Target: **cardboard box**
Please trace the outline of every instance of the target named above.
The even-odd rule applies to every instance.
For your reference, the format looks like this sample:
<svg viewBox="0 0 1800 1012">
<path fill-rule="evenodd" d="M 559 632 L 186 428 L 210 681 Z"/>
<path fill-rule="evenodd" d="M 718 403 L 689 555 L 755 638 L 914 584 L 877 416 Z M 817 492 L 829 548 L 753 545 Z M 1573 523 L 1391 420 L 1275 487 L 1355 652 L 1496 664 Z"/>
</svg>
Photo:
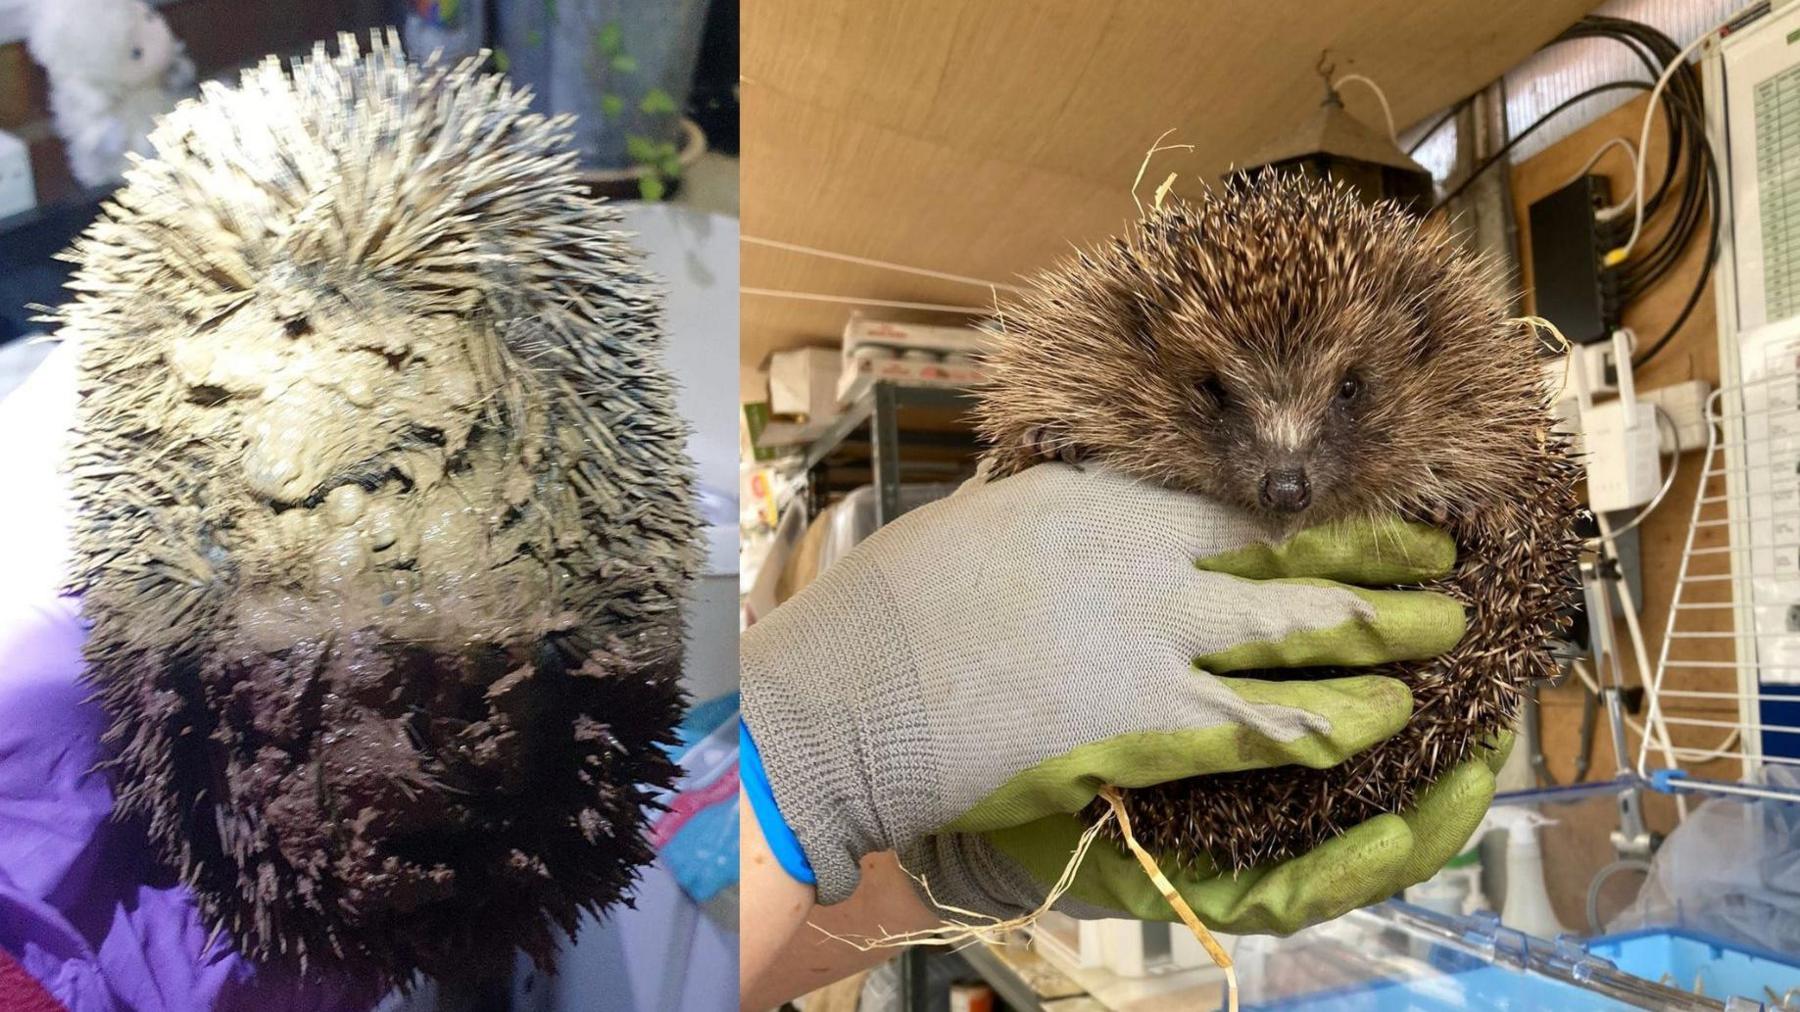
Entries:
<svg viewBox="0 0 1800 1012">
<path fill-rule="evenodd" d="M 847 323 L 843 338 L 843 355 L 847 364 L 859 347 L 867 346 L 885 347 L 898 352 L 921 350 L 944 354 L 976 356 L 982 353 L 991 339 L 986 333 L 967 326 L 954 327 L 894 322 L 869 318 L 856 313 Z"/>
<path fill-rule="evenodd" d="M 899 358 L 876 358 L 861 356 L 845 360 L 843 373 L 838 382 L 837 397 L 839 405 L 847 405 L 863 395 L 875 381 L 888 380 L 907 386 L 968 387 L 980 383 L 985 376 L 979 364 L 970 362 L 918 361 Z"/>
<path fill-rule="evenodd" d="M 809 419 L 826 417 L 836 413 L 835 391 L 840 369 L 840 357 L 837 349 L 811 347 L 773 353 L 768 366 L 771 413 L 778 416 L 789 415 L 803 416 Z"/>
</svg>

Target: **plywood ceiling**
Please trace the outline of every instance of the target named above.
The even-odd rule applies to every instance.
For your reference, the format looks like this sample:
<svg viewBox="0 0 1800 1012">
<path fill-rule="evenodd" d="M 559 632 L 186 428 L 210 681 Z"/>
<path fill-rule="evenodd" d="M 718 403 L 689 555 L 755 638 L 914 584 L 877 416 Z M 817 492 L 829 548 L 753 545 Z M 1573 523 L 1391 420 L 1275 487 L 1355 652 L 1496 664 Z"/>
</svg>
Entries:
<svg viewBox="0 0 1800 1012">
<path fill-rule="evenodd" d="M 1177 193 L 1262 149 L 1314 110 L 1323 93 L 1315 67 L 1324 51 L 1339 73 L 1362 73 L 1382 82 L 1402 129 L 1491 81 L 1594 6 L 1594 0 L 1280 0 L 1209 2 L 1174 0 L 757 0 L 744 4 L 741 185 L 743 234 L 1006 283 L 1053 260 L 1071 245 L 1109 235 L 1136 214 L 1129 190 L 1146 150 L 1165 129 L 1197 150 L 1160 154 L 1145 179 L 1146 195 L 1170 170 L 1182 173 Z M 933 304 L 991 305 L 989 290 L 746 244 L 741 252 L 743 286 Z M 778 348 L 837 341 L 850 307 L 745 294 L 742 307 L 743 361 L 753 367 Z M 1379 126 L 1381 112 L 1367 89 L 1347 84 L 1343 95 L 1351 112 Z"/>
</svg>

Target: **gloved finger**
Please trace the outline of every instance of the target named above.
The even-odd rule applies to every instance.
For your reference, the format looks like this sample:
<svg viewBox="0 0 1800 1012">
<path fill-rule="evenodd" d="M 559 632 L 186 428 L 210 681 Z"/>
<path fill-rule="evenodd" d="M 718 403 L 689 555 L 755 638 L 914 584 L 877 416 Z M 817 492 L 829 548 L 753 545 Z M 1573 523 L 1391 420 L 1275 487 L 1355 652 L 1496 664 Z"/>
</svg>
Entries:
<svg viewBox="0 0 1800 1012">
<path fill-rule="evenodd" d="M 1171 859 L 1158 860 L 1164 873 L 1208 928 L 1228 933 L 1288 933 L 1388 897 L 1434 874 L 1465 845 L 1487 811 L 1495 790 L 1486 758 L 1473 758 L 1453 768 L 1423 792 L 1415 806 L 1403 815 L 1383 814 L 1360 824 L 1302 856 L 1234 876 L 1223 875 L 1202 855 L 1185 865 Z M 1178 917 L 1134 857 L 1121 846 L 1104 839 L 1096 841 L 1085 857 L 1067 896 L 1081 903 L 1136 919 L 1172 921 Z M 986 834 L 989 843 L 1047 888 L 1059 879 L 1088 825 L 1075 815 L 1060 815 Z"/>
<path fill-rule="evenodd" d="M 1425 591 L 1369 590 L 1306 578 L 1242 582 L 1238 589 L 1242 607 L 1262 614 L 1260 619 L 1222 628 L 1244 628 L 1250 631 L 1237 642 L 1201 653 L 1194 659 L 1197 666 L 1214 673 L 1304 667 L 1366 667 L 1435 657 L 1453 648 L 1466 630 L 1463 606 L 1443 594 Z M 1341 603 L 1335 614 L 1314 608 L 1307 619 L 1283 619 L 1294 607 L 1295 598 L 1309 589 L 1332 591 Z M 1321 614 L 1342 619 L 1328 624 L 1313 624 Z"/>
<path fill-rule="evenodd" d="M 1492 746 L 1479 746 L 1477 752 L 1485 761 L 1489 769 L 1496 777 L 1508 761 L 1516 740 L 1514 732 L 1508 730 L 1500 733 Z"/>
<path fill-rule="evenodd" d="M 1448 535 L 1431 527 L 1392 518 L 1353 519 L 1305 529 L 1276 544 L 1259 543 L 1196 560 L 1200 569 L 1256 580 L 1284 578 L 1315 578 L 1368 587 L 1422 583 L 1448 574 L 1455 564 L 1455 545 Z"/>
<path fill-rule="evenodd" d="M 1236 875 L 1222 874 L 1203 856 L 1184 866 L 1172 859 L 1158 860 L 1163 872 L 1208 928 L 1227 933 L 1289 933 L 1391 895 L 1406 869 L 1413 833 L 1400 816 L 1382 815 L 1357 826 L 1301 857 Z M 1179 918 L 1132 854 L 1109 840 L 1100 840 L 1089 850 L 1066 897 L 1128 918 L 1165 921 Z M 1059 816 L 987 835 L 993 847 L 1047 887 L 1061 876 L 1084 827 L 1075 816 Z"/>
<path fill-rule="evenodd" d="M 1186 776 L 1286 765 L 1299 765 L 1317 768 L 1334 766 L 1397 733 L 1413 715 L 1413 698 L 1406 684 L 1394 678 L 1370 674 L 1318 679 L 1296 678 L 1280 680 L 1225 676 L 1211 679 L 1245 704 L 1245 710 L 1233 715 L 1236 731 L 1230 763 L 1209 762 L 1206 768 Z M 1308 733 L 1295 734 L 1294 727 L 1303 726 Z M 1110 780 L 1123 788 L 1135 785 Z"/>
<path fill-rule="evenodd" d="M 1238 678 L 1211 679 L 1240 712 L 1233 718 L 1197 728 L 1134 732 L 1087 743 L 1018 772 L 957 819 L 940 829 L 945 832 L 984 832 L 1031 821 L 1046 812 L 1078 812 L 1110 784 L 1132 789 L 1203 775 L 1286 765 L 1331 767 L 1396 733 L 1411 716 L 1413 704 L 1409 689 L 1396 679 L 1370 675 L 1314 681 L 1273 682 Z M 1220 701 L 1211 699 L 1208 705 L 1217 711 Z"/>
<path fill-rule="evenodd" d="M 1487 812 L 1495 792 L 1495 778 L 1487 756 L 1478 756 L 1451 768 L 1421 794 L 1413 808 L 1401 815 L 1413 837 L 1411 852 L 1388 891 L 1396 892 L 1433 876 L 1465 846 Z"/>
</svg>

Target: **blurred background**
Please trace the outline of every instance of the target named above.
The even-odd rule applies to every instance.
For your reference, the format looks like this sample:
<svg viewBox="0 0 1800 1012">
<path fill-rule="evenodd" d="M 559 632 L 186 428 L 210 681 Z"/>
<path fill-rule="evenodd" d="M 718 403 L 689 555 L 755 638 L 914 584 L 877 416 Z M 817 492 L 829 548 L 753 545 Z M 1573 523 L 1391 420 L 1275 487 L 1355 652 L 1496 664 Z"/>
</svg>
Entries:
<svg viewBox="0 0 1800 1012">
<path fill-rule="evenodd" d="M 534 89 L 541 110 L 575 115 L 585 177 L 597 192 L 615 198 L 663 203 L 737 216 L 737 4 L 728 0 L 324 0 L 299 4 L 270 0 L 149 0 L 164 28 L 133 25 L 142 0 L 0 0 L 0 342 L 9 342 L 31 330 L 29 305 L 55 303 L 67 270 L 52 258 L 92 217 L 123 163 L 120 151 L 138 148 L 151 117 L 208 79 L 229 80 L 267 55 L 301 55 L 320 42 L 334 47 L 336 34 L 396 26 L 411 53 L 467 57 L 487 48 L 491 65 Z M 93 94 L 125 96 L 114 100 L 84 100 Z"/>
</svg>

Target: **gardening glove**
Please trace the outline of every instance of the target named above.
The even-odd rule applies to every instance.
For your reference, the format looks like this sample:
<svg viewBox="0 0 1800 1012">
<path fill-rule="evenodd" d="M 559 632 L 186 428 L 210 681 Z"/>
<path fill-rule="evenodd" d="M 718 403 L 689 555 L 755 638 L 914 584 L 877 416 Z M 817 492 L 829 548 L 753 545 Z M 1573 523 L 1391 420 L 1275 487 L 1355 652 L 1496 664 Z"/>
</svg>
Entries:
<svg viewBox="0 0 1800 1012">
<path fill-rule="evenodd" d="M 1130 788 L 1201 775 L 1290 764 L 1329 767 L 1398 731 L 1411 715 L 1411 697 L 1400 681 L 1376 676 L 1278 682 L 1233 677 L 1223 672 L 1275 667 L 1366 666 L 1432 657 L 1453 647 L 1464 629 L 1461 607 L 1438 593 L 1363 589 L 1424 581 L 1448 572 L 1455 554 L 1449 538 L 1419 525 L 1358 523 L 1303 532 L 1272 547 L 1262 522 L 1249 514 L 1100 469 L 1047 464 L 914 511 L 883 529 L 744 634 L 741 643 L 746 792 L 776 856 L 827 905 L 851 895 L 862 855 L 894 849 L 907 869 L 928 882 L 935 903 L 1005 917 L 1036 907 L 1047 887 L 984 835 L 1079 812 L 1107 783 Z"/>
<path fill-rule="evenodd" d="M 1510 750 L 1513 736 L 1505 734 L 1498 745 L 1450 769 L 1422 793 L 1412 810 L 1377 816 L 1295 858 L 1232 875 L 1213 867 L 1203 855 L 1186 865 L 1164 856 L 1157 862 L 1172 885 L 1207 927 L 1231 934 L 1271 933 L 1286 934 L 1402 892 L 1406 887 L 1431 877 L 1462 849 L 1487 812 L 1495 790 L 1495 777 Z M 938 856 L 927 864 L 987 868 L 979 879 L 1010 882 L 1015 905 L 1032 896 L 1043 896 L 1062 874 L 1088 825 L 1075 815 L 1061 814 L 985 834 L 952 834 L 931 838 L 926 845 L 952 856 Z M 1111 842 L 1096 841 L 1085 856 L 1072 885 L 1056 908 L 1074 916 L 1174 921 L 1178 916 L 1134 856 Z"/>
</svg>

